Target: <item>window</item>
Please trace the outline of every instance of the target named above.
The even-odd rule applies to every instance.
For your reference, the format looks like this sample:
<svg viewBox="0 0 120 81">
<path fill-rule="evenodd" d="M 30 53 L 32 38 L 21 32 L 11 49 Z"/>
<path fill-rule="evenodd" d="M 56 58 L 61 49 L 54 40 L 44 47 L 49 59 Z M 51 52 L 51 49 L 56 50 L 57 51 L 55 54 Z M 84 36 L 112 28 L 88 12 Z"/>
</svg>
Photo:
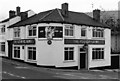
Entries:
<svg viewBox="0 0 120 81">
<path fill-rule="evenodd" d="M 46 38 L 45 31 L 45 27 L 39 27 L 38 30 L 38 38 Z"/>
<path fill-rule="evenodd" d="M 92 57 L 93 61 L 95 59 L 104 59 L 104 48 L 92 48 Z"/>
<path fill-rule="evenodd" d="M 36 36 L 36 26 L 29 26 L 28 29 L 28 36 Z"/>
<path fill-rule="evenodd" d="M 28 47 L 28 59 L 31 60 L 36 60 L 36 47 Z"/>
<path fill-rule="evenodd" d="M 5 52 L 5 42 L 1 42 L 0 45 L 0 50 L 1 52 Z"/>
<path fill-rule="evenodd" d="M 63 36 L 63 27 L 55 27 L 54 35 L 53 38 L 62 38 Z"/>
<path fill-rule="evenodd" d="M 64 50 L 64 60 L 74 60 L 74 48 L 72 47 L 65 47 Z"/>
<path fill-rule="evenodd" d="M 86 36 L 86 28 L 81 28 L 81 36 L 84 37 Z"/>
<path fill-rule="evenodd" d="M 65 28 L 65 36 L 73 36 L 74 34 L 73 35 L 74 31 L 74 27 L 69 25 L 66 25 Z"/>
<path fill-rule="evenodd" d="M 43 26 L 41 27 L 39 27 L 38 30 L 38 38 L 62 38 L 63 36 L 63 27 L 61 26 L 45 26 L 47 27 Z"/>
<path fill-rule="evenodd" d="M 20 47 L 16 46 L 14 48 L 14 57 L 16 58 L 20 58 Z"/>
<path fill-rule="evenodd" d="M 14 37 L 20 37 L 20 28 L 14 28 Z"/>
<path fill-rule="evenodd" d="M 5 33 L 5 25 L 3 25 L 2 24 L 1 33 Z"/>
<path fill-rule="evenodd" d="M 93 37 L 104 37 L 104 30 L 102 29 L 95 29 L 94 27 L 93 32 Z"/>
</svg>

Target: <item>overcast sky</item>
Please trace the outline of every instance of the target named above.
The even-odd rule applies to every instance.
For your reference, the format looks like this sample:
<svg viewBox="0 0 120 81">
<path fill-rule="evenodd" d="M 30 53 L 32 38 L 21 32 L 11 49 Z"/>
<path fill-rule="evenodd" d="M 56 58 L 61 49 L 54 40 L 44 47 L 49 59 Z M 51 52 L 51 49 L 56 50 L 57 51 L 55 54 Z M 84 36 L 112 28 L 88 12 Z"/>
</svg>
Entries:
<svg viewBox="0 0 120 81">
<path fill-rule="evenodd" d="M 21 7 L 21 11 L 25 11 L 30 9 L 34 11 L 36 13 L 37 13 L 48 10 L 57 8 L 61 8 L 61 4 L 66 2 L 69 3 L 69 10 L 79 12 L 90 12 L 94 9 L 99 9 L 108 11 L 106 10 L 118 10 L 118 3 L 120 0 L 0 0 L 0 21 L 4 19 L 8 18 L 9 14 L 9 10 L 16 10 L 16 7 L 19 6 Z"/>
</svg>

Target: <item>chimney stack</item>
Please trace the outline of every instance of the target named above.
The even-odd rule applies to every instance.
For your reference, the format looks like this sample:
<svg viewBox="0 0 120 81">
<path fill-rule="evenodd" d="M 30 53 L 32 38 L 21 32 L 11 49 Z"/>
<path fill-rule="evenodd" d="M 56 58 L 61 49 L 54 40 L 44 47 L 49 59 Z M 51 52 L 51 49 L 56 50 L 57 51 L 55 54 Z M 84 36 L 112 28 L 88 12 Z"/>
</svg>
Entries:
<svg viewBox="0 0 120 81">
<path fill-rule="evenodd" d="M 25 12 L 21 12 L 21 20 L 24 20 L 28 18 L 28 14 Z"/>
<path fill-rule="evenodd" d="M 16 12 L 17 14 L 15 15 L 19 15 L 20 13 L 20 7 L 18 7 L 20 6 L 16 7 Z"/>
<path fill-rule="evenodd" d="M 15 11 L 11 10 L 9 12 L 9 18 L 11 18 L 15 16 Z"/>
<path fill-rule="evenodd" d="M 68 3 L 63 3 L 62 6 L 62 14 L 64 17 L 68 17 L 69 13 L 68 15 Z"/>
<path fill-rule="evenodd" d="M 99 22 L 100 22 L 100 10 L 99 9 L 95 9 L 94 11 L 93 9 L 93 19 Z"/>
</svg>

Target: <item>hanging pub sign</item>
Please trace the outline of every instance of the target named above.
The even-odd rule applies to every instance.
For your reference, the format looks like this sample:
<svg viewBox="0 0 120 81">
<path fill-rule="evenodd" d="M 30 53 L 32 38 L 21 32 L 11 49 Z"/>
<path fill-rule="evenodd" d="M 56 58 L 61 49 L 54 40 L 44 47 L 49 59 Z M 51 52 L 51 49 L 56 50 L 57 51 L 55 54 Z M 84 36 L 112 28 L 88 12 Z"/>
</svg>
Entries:
<svg viewBox="0 0 120 81">
<path fill-rule="evenodd" d="M 86 44 L 84 43 L 91 44 L 99 44 L 100 46 L 100 44 L 104 45 L 105 44 L 105 40 L 95 40 L 83 39 L 65 39 L 64 42 L 64 44 Z"/>
<path fill-rule="evenodd" d="M 18 45 L 28 45 L 35 44 L 35 39 L 21 39 L 19 40 L 13 40 L 13 44 Z"/>
</svg>

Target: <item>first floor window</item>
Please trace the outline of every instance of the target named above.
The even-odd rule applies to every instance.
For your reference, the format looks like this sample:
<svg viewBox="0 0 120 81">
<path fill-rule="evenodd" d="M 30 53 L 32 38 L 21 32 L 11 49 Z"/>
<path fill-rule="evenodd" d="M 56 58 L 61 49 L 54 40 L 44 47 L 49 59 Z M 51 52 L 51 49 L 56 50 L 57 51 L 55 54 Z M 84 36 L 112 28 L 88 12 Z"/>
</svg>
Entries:
<svg viewBox="0 0 120 81">
<path fill-rule="evenodd" d="M 1 42 L 0 45 L 0 50 L 1 52 L 5 52 L 5 42 Z"/>
<path fill-rule="evenodd" d="M 32 60 L 36 60 L 36 47 L 28 47 L 28 59 Z"/>
<path fill-rule="evenodd" d="M 65 28 L 65 36 L 74 36 L 74 27 L 69 25 L 66 25 Z"/>
<path fill-rule="evenodd" d="M 20 47 L 15 46 L 14 49 L 14 57 L 16 58 L 20 58 Z"/>
<path fill-rule="evenodd" d="M 38 27 L 38 38 L 52 38 L 50 39 L 55 38 L 62 38 L 63 36 L 63 27 L 61 26 L 40 26 L 42 27 Z"/>
<path fill-rule="evenodd" d="M 95 28 L 91 31 L 93 31 L 92 35 L 93 33 L 93 37 L 103 38 L 104 36 L 104 30 L 102 29 L 95 29 Z"/>
<path fill-rule="evenodd" d="M 104 59 L 104 48 L 92 48 L 92 57 L 93 61 L 95 59 Z"/>
<path fill-rule="evenodd" d="M 86 36 L 86 28 L 81 28 L 81 36 L 84 37 Z"/>
<path fill-rule="evenodd" d="M 46 38 L 46 36 L 45 27 L 39 27 L 38 30 L 38 38 Z"/>
<path fill-rule="evenodd" d="M 5 33 L 5 25 L 3 25 L 2 24 L 1 33 Z"/>
<path fill-rule="evenodd" d="M 72 47 L 65 47 L 64 50 L 64 60 L 74 60 L 74 48 Z"/>
<path fill-rule="evenodd" d="M 14 37 L 20 37 L 20 28 L 14 28 Z"/>
<path fill-rule="evenodd" d="M 62 38 L 63 36 L 63 27 L 59 26 L 56 26 L 54 31 L 54 35 L 53 38 Z"/>
<path fill-rule="evenodd" d="M 36 36 L 36 26 L 29 26 L 28 29 L 28 36 Z"/>
</svg>

